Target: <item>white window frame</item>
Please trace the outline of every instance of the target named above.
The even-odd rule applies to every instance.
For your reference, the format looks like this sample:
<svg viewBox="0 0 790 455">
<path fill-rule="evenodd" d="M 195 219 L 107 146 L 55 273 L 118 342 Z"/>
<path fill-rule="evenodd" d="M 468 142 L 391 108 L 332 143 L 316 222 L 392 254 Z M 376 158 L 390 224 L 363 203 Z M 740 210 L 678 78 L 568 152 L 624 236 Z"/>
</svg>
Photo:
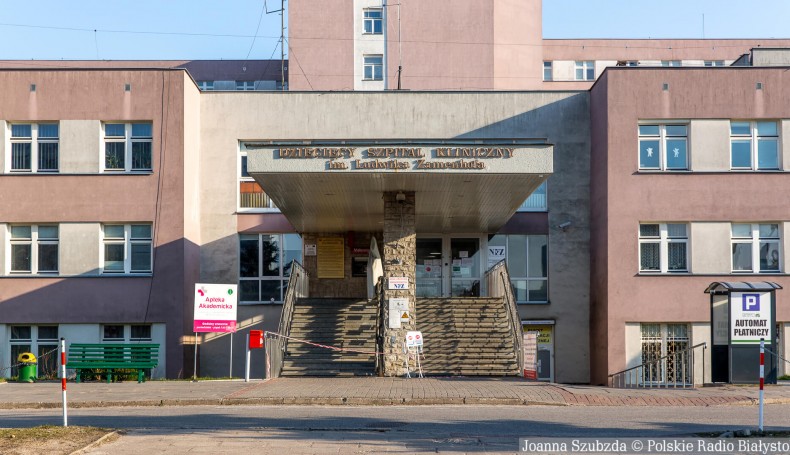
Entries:
<svg viewBox="0 0 790 455">
<path fill-rule="evenodd" d="M 383 34 L 383 17 L 384 15 L 383 8 L 365 8 L 363 11 L 363 34 L 368 35 L 379 35 Z M 378 12 L 380 16 L 376 17 L 370 17 L 369 14 L 374 12 Z M 380 31 L 376 32 L 376 23 L 380 24 L 379 25 L 379 30 Z"/>
<path fill-rule="evenodd" d="M 662 60 L 661 62 L 661 66 L 664 67 L 681 67 L 682 65 L 682 60 Z"/>
<path fill-rule="evenodd" d="M 247 151 L 241 150 L 238 156 L 237 167 L 237 211 L 240 212 L 281 212 L 280 211 L 266 193 L 263 193 L 266 201 L 267 201 L 267 207 L 241 207 L 241 183 L 255 183 L 255 180 L 251 177 L 247 176 L 243 176 L 243 161 L 248 156 Z"/>
<path fill-rule="evenodd" d="M 730 251 L 731 267 L 732 274 L 781 274 L 783 270 L 782 223 L 776 222 L 746 223 L 741 223 L 733 222 L 730 229 L 731 235 L 731 247 Z M 762 270 L 760 267 L 760 248 L 762 242 L 769 242 L 777 244 L 778 258 L 778 266 L 777 270 Z M 747 244 L 751 246 L 751 270 L 735 270 L 734 265 L 732 248 L 737 244 Z M 777 237 L 760 237 L 760 225 L 777 225 Z M 733 228 L 736 225 L 746 225 L 750 226 L 751 237 L 735 236 Z"/>
<path fill-rule="evenodd" d="M 383 54 L 364 54 L 363 57 L 363 81 L 382 81 L 384 77 L 384 63 Z M 380 63 L 369 63 L 368 60 L 370 58 L 375 58 L 380 59 Z M 377 78 L 376 75 L 376 68 L 379 68 L 381 76 Z M 370 68 L 371 76 L 369 79 L 366 75 L 368 68 Z"/>
<path fill-rule="evenodd" d="M 214 90 L 214 81 L 198 81 L 197 83 L 199 90 L 204 91 L 210 91 Z"/>
<path fill-rule="evenodd" d="M 254 91 L 255 89 L 255 81 L 236 81 L 235 83 L 236 89 L 234 90 L 239 91 Z"/>
<path fill-rule="evenodd" d="M 553 81 L 553 61 L 543 61 L 543 81 Z"/>
<path fill-rule="evenodd" d="M 7 134 L 8 140 L 6 145 L 5 162 L 6 172 L 15 174 L 36 173 L 59 173 L 60 153 L 59 141 L 60 135 L 60 127 L 59 122 L 9 122 L 7 125 Z M 57 161 L 57 166 L 53 169 L 40 169 L 39 150 L 39 144 L 58 144 Z M 12 152 L 13 144 L 24 143 L 30 144 L 30 169 L 13 169 L 13 154 Z M 38 138 L 39 125 L 56 125 L 58 129 L 58 137 L 50 138 Z M 30 125 L 31 129 L 31 137 L 12 138 L 12 126 Z"/>
<path fill-rule="evenodd" d="M 60 230 L 57 224 L 14 224 L 8 226 L 7 236 L 8 240 L 7 246 L 6 265 L 7 275 L 58 275 L 60 263 L 60 250 L 59 246 L 60 234 Z M 30 265 L 30 270 L 22 271 L 12 271 L 12 251 L 14 245 L 30 245 L 31 252 Z M 56 245 L 58 248 L 57 270 L 39 270 L 39 245 Z M 12 227 L 30 227 L 31 231 L 31 238 L 26 238 L 16 239 L 12 238 Z M 58 237 L 54 238 L 39 238 L 39 227 L 54 227 L 58 229 Z"/>
<path fill-rule="evenodd" d="M 660 122 L 641 121 L 637 126 L 638 144 L 637 154 L 638 168 L 641 171 L 654 171 L 681 172 L 690 170 L 690 156 L 691 152 L 689 138 L 690 123 L 686 121 Z M 681 168 L 677 167 L 670 168 L 668 165 L 667 140 L 684 140 L 686 145 L 686 161 L 685 166 Z M 641 144 L 643 140 L 659 140 L 659 167 L 643 167 L 641 157 Z M 667 126 L 685 126 L 686 132 L 685 136 L 675 135 L 667 135 Z M 639 128 L 644 126 L 659 126 L 659 136 L 641 134 Z"/>
<path fill-rule="evenodd" d="M 575 61 L 574 72 L 574 77 L 576 81 L 595 81 L 595 61 Z M 582 78 L 579 77 L 579 71 L 582 71 Z"/>
<path fill-rule="evenodd" d="M 690 224 L 686 222 L 642 222 L 639 223 L 638 240 L 638 265 L 640 274 L 687 274 L 691 272 L 690 255 Z M 659 270 L 647 269 L 642 269 L 642 244 L 659 244 Z M 673 243 L 682 243 L 686 245 L 685 269 L 669 269 L 669 244 Z M 686 229 L 686 235 L 683 237 L 670 237 L 668 231 L 668 225 L 684 225 Z M 641 230 L 642 225 L 659 225 L 659 236 L 643 236 Z"/>
<path fill-rule="evenodd" d="M 631 61 L 626 61 L 626 67 L 635 67 L 639 66 L 639 61 L 629 60 Z"/>
<path fill-rule="evenodd" d="M 6 353 L 10 355 L 12 351 L 12 346 L 18 346 L 20 345 L 29 347 L 28 351 L 39 357 L 42 348 L 48 348 L 46 351 L 57 350 L 59 342 L 59 338 L 41 338 L 40 328 L 45 327 L 56 327 L 59 337 L 61 333 L 59 324 L 10 324 L 8 327 L 8 341 Z M 31 334 L 30 338 L 12 338 L 12 327 L 29 327 Z M 42 364 L 43 359 L 39 359 L 38 374 L 40 378 L 45 374 L 51 375 L 57 371 L 44 371 Z M 60 366 L 59 357 L 56 352 L 50 355 L 50 361 L 54 361 L 54 366 Z M 5 377 L 10 377 L 18 372 L 17 368 L 5 369 Z M 12 363 L 16 364 L 16 359 L 12 359 Z M 3 371 L 0 371 L 0 377 L 3 377 Z"/>
<path fill-rule="evenodd" d="M 100 160 L 102 173 L 152 173 L 154 161 L 153 126 L 152 122 L 141 121 L 137 122 L 119 122 L 107 121 L 102 123 L 102 141 L 100 149 Z M 111 142 L 118 143 L 124 143 L 124 168 L 106 168 L 106 144 Z M 147 143 L 151 143 L 151 168 L 133 168 L 133 143 Z M 151 137 L 132 137 L 132 129 L 134 124 L 147 124 L 151 126 Z M 124 124 L 124 137 L 116 136 L 106 136 L 106 125 L 120 125 Z"/>
<path fill-rule="evenodd" d="M 704 66 L 707 67 L 721 67 L 725 66 L 725 61 L 723 60 L 705 60 L 704 62 Z"/>
<path fill-rule="evenodd" d="M 732 127 L 732 123 L 749 123 L 750 132 L 748 135 L 744 134 L 733 134 L 731 128 L 730 131 L 730 169 L 737 171 L 749 170 L 756 171 L 776 171 L 782 169 L 782 154 L 780 136 L 781 123 L 775 120 L 765 119 L 767 120 L 730 120 L 730 128 Z M 750 141 L 750 167 L 733 167 L 732 162 L 732 145 L 733 141 Z M 777 166 L 768 168 L 759 167 L 759 142 L 767 140 L 772 140 L 776 142 L 776 154 Z M 758 130 L 758 123 L 774 123 L 776 127 L 777 136 L 760 136 Z"/>
<path fill-rule="evenodd" d="M 101 226 L 101 244 L 99 249 L 100 255 L 99 261 L 101 274 L 113 276 L 122 275 L 151 275 L 153 271 L 153 242 L 154 228 L 152 223 L 131 223 L 127 224 L 119 223 L 103 223 Z M 113 244 L 117 245 L 122 244 L 124 247 L 124 266 L 122 271 L 106 270 L 105 257 L 105 246 Z M 131 245 L 145 245 L 147 244 L 150 248 L 149 259 L 149 269 L 146 271 L 142 270 L 136 271 L 131 271 Z M 132 226 L 148 226 L 151 230 L 151 238 L 132 238 Z M 124 238 L 117 237 L 107 238 L 105 235 L 105 226 L 123 226 L 124 230 Z"/>
<path fill-rule="evenodd" d="M 109 323 L 100 325 L 100 338 L 102 342 L 122 342 L 127 343 L 132 342 L 151 341 L 153 337 L 153 324 L 126 324 L 118 323 L 116 324 Z M 131 330 L 133 326 L 145 326 L 149 328 L 151 337 L 132 337 Z M 122 327 L 122 337 L 105 337 L 104 329 L 108 326 L 118 326 Z"/>
</svg>

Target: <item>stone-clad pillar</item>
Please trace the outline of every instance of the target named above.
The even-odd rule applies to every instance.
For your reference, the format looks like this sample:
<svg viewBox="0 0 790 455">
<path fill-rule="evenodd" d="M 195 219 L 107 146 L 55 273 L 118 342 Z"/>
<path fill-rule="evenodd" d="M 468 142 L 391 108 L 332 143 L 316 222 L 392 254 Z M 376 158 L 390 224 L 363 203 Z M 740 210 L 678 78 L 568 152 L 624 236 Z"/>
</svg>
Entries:
<svg viewBox="0 0 790 455">
<path fill-rule="evenodd" d="M 384 344 L 385 359 L 384 366 L 384 375 L 389 376 L 399 376 L 405 374 L 405 355 L 403 351 L 406 331 L 416 330 L 415 317 L 415 282 L 416 242 L 415 219 L 415 192 L 384 192 L 383 264 L 385 281 L 384 299 L 385 313 L 388 317 L 388 298 L 409 298 L 409 323 L 403 323 L 400 329 L 393 329 L 389 328 L 388 320 L 383 321 L 386 325 Z M 409 286 L 404 290 L 388 290 L 387 281 L 390 277 L 407 277 Z"/>
</svg>

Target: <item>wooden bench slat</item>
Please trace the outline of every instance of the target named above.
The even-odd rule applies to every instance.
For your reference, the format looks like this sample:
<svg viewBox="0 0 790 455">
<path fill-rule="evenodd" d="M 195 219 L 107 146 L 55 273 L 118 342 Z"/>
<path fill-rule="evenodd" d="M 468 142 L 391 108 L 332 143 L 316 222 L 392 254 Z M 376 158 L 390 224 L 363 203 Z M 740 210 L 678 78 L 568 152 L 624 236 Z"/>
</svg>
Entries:
<svg viewBox="0 0 790 455">
<path fill-rule="evenodd" d="M 139 344 L 121 344 L 117 343 L 101 344 L 90 344 L 76 343 L 70 345 L 67 351 L 67 358 L 66 367 L 77 370 L 77 382 L 80 382 L 81 370 L 91 369 L 102 370 L 108 370 L 107 381 L 110 382 L 114 370 L 125 369 L 137 370 L 138 376 L 138 382 L 144 382 L 143 370 L 155 368 L 158 362 L 158 356 L 159 344 Z"/>
</svg>

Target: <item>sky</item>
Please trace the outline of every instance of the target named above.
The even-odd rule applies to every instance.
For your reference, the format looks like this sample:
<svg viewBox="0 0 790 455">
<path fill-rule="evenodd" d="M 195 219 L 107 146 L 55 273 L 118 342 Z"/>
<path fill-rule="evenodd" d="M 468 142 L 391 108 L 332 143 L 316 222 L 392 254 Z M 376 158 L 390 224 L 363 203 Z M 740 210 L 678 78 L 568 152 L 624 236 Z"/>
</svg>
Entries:
<svg viewBox="0 0 790 455">
<path fill-rule="evenodd" d="M 92 0 L 60 1 L 44 0 L 0 0 L 0 40 L 4 45 L 0 50 L 0 59 L 258 59 L 279 58 L 280 14 L 280 0 L 231 0 L 223 2 L 202 0 L 115 0 L 111 2 Z M 543 0 L 543 34 L 545 38 L 703 38 L 737 38 L 790 38 L 790 0 L 668 0 L 651 2 L 639 0 Z M 304 0 L 327 6 L 333 0 Z"/>
</svg>

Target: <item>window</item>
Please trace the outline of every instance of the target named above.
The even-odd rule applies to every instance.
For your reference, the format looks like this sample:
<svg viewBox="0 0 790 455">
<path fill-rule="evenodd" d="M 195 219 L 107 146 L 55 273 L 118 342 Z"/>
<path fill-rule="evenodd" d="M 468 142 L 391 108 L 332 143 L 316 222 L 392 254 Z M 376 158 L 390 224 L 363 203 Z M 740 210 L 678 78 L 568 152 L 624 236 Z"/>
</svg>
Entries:
<svg viewBox="0 0 790 455">
<path fill-rule="evenodd" d="M 538 212 L 547 210 L 547 182 L 543 182 L 522 204 L 517 211 L 530 212 Z"/>
<path fill-rule="evenodd" d="M 196 84 L 198 84 L 198 88 L 202 91 L 209 91 L 214 90 L 214 81 L 200 81 Z"/>
<path fill-rule="evenodd" d="M 639 170 L 688 170 L 688 140 L 687 136 L 688 126 L 684 124 L 644 124 L 638 126 L 639 138 Z"/>
<path fill-rule="evenodd" d="M 118 324 L 106 324 L 102 326 L 102 341 L 111 342 L 145 341 L 152 341 L 152 328 L 151 324 L 134 324 L 130 325 Z"/>
<path fill-rule="evenodd" d="M 57 274 L 59 258 L 58 247 L 58 226 L 32 225 L 11 225 L 10 230 L 10 273 L 15 274 L 41 274 L 50 273 Z"/>
<path fill-rule="evenodd" d="M 152 225 L 148 224 L 113 225 L 108 224 L 103 226 L 103 241 L 102 256 L 103 272 L 107 274 L 132 273 L 150 273 L 152 269 Z"/>
<path fill-rule="evenodd" d="M 241 151 L 239 159 L 239 210 L 247 211 L 251 211 L 255 209 L 272 209 L 277 210 L 277 208 L 266 194 L 261 187 L 249 174 L 247 170 L 247 155 L 246 151 Z"/>
<path fill-rule="evenodd" d="M 641 336 L 641 363 L 646 364 L 642 371 L 641 383 L 681 383 L 690 381 L 691 356 L 679 354 L 690 347 L 688 329 L 688 324 L 673 324 L 643 323 L 640 328 Z"/>
<path fill-rule="evenodd" d="M 731 121 L 731 168 L 737 170 L 741 169 L 748 170 L 779 170 L 778 142 L 778 134 L 777 121 Z"/>
<path fill-rule="evenodd" d="M 575 61 L 575 80 L 586 80 L 591 81 L 595 79 L 594 61 Z"/>
<path fill-rule="evenodd" d="M 138 171 L 152 171 L 152 123 L 104 123 L 104 170 L 121 172 Z"/>
<path fill-rule="evenodd" d="M 704 61 L 704 66 L 707 67 L 723 67 L 724 65 L 724 61 L 722 60 L 715 60 L 711 61 L 708 60 Z"/>
<path fill-rule="evenodd" d="M 662 60 L 661 62 L 661 66 L 666 67 L 680 67 L 683 65 L 682 64 L 681 60 Z"/>
<path fill-rule="evenodd" d="M 781 257 L 779 224 L 758 224 L 732 223 L 731 228 L 732 260 L 732 272 L 737 273 L 779 273 L 781 269 Z M 759 269 L 755 270 L 754 264 L 759 264 Z"/>
<path fill-rule="evenodd" d="M 383 80 L 383 59 L 382 55 L 364 55 L 364 80 Z"/>
<path fill-rule="evenodd" d="M 59 166 L 59 127 L 58 123 L 46 124 L 11 124 L 11 137 L 10 172 L 58 172 Z"/>
<path fill-rule="evenodd" d="M 663 273 L 688 272 L 688 224 L 674 223 L 654 223 L 652 224 L 639 224 L 640 273 Z"/>
<path fill-rule="evenodd" d="M 494 247 L 504 247 L 509 271 L 517 302 L 522 303 L 548 303 L 548 235 L 503 235 L 499 234 L 491 237 L 488 243 L 489 248 Z"/>
<path fill-rule="evenodd" d="M 543 64 L 543 81 L 552 81 L 553 79 L 553 62 L 551 61 L 544 61 Z"/>
<path fill-rule="evenodd" d="M 382 25 L 382 9 L 375 8 L 377 9 L 364 9 L 364 34 L 383 34 Z"/>
<path fill-rule="evenodd" d="M 255 303 L 264 302 L 282 302 L 290 273 L 290 268 L 293 260 L 301 261 L 302 255 L 302 239 L 297 233 L 286 234 L 240 234 L 240 265 L 239 274 L 240 278 L 239 289 L 241 302 Z"/>
<path fill-rule="evenodd" d="M 255 82 L 253 81 L 236 81 L 236 90 L 239 91 L 251 91 L 255 90 Z"/>
<path fill-rule="evenodd" d="M 10 326 L 10 333 L 11 357 L 13 364 L 16 364 L 16 359 L 20 353 L 31 352 L 37 356 L 37 369 L 38 377 L 52 379 L 56 378 L 58 373 L 58 326 L 44 326 L 27 325 L 23 326 Z M 12 367 L 10 371 L 10 376 L 18 376 L 18 367 Z"/>
<path fill-rule="evenodd" d="M 637 61 L 627 61 L 626 64 L 627 67 L 635 67 L 639 66 L 639 62 Z"/>
</svg>

